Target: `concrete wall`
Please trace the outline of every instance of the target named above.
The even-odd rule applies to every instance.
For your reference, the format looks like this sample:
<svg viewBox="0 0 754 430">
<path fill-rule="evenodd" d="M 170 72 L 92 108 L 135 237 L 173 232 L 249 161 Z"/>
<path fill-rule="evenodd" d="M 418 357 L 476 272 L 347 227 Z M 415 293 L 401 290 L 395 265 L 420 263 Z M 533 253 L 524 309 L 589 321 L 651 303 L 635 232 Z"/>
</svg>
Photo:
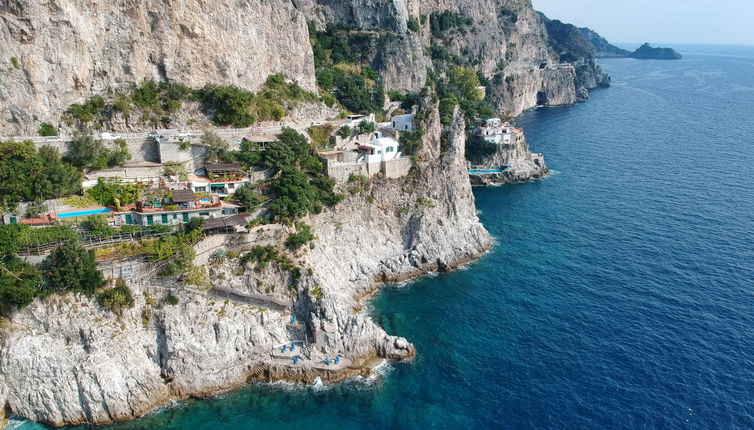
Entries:
<svg viewBox="0 0 754 430">
<path fill-rule="evenodd" d="M 155 166 L 153 167 L 119 167 L 98 171 L 88 173 L 86 176 L 92 180 L 102 177 L 108 178 L 112 177 L 123 178 L 154 178 L 162 176 L 162 166 Z"/>
<path fill-rule="evenodd" d="M 184 163 L 187 172 L 192 173 L 202 166 L 202 161 L 206 152 L 206 147 L 201 145 L 191 144 L 187 150 L 181 150 L 180 143 L 174 142 L 169 142 L 161 141 L 157 144 L 158 148 L 159 159 L 161 163 L 173 162 Z"/>
<path fill-rule="evenodd" d="M 158 145 L 153 139 L 125 139 L 131 157 L 131 161 L 141 161 L 160 162 Z M 71 146 L 71 142 L 35 142 L 35 147 L 40 148 L 43 146 L 50 146 L 58 149 L 61 155 L 67 155 Z M 103 141 L 106 147 L 114 150 L 116 147 L 113 141 Z"/>
<path fill-rule="evenodd" d="M 369 178 L 381 173 L 387 178 L 398 178 L 406 176 L 410 170 L 413 164 L 412 160 L 408 158 L 401 158 L 383 162 L 363 163 L 347 163 L 327 162 L 327 175 L 335 179 L 336 183 L 346 182 L 351 174 L 362 176 Z"/>
<path fill-rule="evenodd" d="M 395 159 L 384 163 L 384 171 L 385 177 L 390 178 L 400 178 L 406 176 L 409 172 L 413 164 L 412 160 L 408 158 L 402 158 L 398 159 Z"/>
<path fill-rule="evenodd" d="M 102 271 L 103 275 L 106 279 L 114 279 L 121 278 L 138 282 L 151 275 L 152 270 L 151 267 L 154 263 L 143 261 L 139 259 L 129 259 L 125 260 L 121 260 L 99 263 L 98 268 Z"/>
</svg>

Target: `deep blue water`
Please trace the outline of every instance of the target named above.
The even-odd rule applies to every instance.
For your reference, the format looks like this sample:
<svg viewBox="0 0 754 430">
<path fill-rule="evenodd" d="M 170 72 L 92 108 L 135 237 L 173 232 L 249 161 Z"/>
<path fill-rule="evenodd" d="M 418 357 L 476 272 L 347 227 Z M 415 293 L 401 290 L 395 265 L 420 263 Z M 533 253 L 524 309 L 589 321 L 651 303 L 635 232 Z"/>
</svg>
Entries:
<svg viewBox="0 0 754 430">
<path fill-rule="evenodd" d="M 754 429 L 754 48 L 686 47 L 682 62 L 606 60 L 602 66 L 613 75 L 613 88 L 593 92 L 591 100 L 571 107 L 542 109 L 526 113 L 519 120 L 534 151 L 543 153 L 554 174 L 544 181 L 475 190 L 481 220 L 498 241 L 491 253 L 465 270 L 387 289 L 373 301 L 374 318 L 390 333 L 405 336 L 417 345 L 419 356 L 412 364 L 394 364 L 382 379 L 370 385 L 346 384 L 322 391 L 252 387 L 208 401 L 192 401 L 118 429 L 387 428 L 632 429 Z"/>
</svg>

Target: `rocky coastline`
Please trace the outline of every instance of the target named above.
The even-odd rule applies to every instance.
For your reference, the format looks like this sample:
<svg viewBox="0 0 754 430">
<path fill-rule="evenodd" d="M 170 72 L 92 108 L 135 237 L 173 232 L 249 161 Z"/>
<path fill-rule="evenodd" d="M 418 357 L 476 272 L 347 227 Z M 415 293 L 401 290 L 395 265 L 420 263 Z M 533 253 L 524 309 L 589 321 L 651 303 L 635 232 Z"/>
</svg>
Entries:
<svg viewBox="0 0 754 430">
<path fill-rule="evenodd" d="M 11 316 L 0 331 L 0 416 L 9 414 L 55 426 L 129 421 L 173 400 L 215 395 L 254 382 L 333 382 L 370 373 L 376 360 L 411 360 L 418 353 L 409 340 L 387 334 L 364 311 L 363 303 L 385 283 L 406 281 L 429 273 L 450 271 L 479 258 L 492 247 L 491 237 L 478 220 L 471 186 L 523 181 L 547 176 L 548 169 L 541 154 L 531 154 L 524 138 L 502 149 L 487 160 L 470 166 L 465 157 L 466 125 L 457 108 L 450 125 L 443 128 L 436 100 L 423 96 L 421 129 L 424 133 L 409 176 L 399 179 L 372 178 L 357 193 L 345 188 L 346 200 L 305 220 L 317 237 L 312 246 L 290 256 L 302 270 L 296 288 L 290 288 L 290 274 L 276 266 L 268 269 L 230 260 L 210 266 L 211 288 L 192 288 L 172 279 L 149 275 L 148 263 L 142 276 L 129 282 L 136 304 L 118 316 L 101 308 L 94 299 L 74 294 L 39 299 Z M 489 82 L 487 96 L 496 110 L 514 116 L 533 107 L 571 104 L 587 98 L 589 89 L 610 83 L 588 52 L 569 63 L 563 59 L 528 0 L 437 2 L 396 2 L 295 0 L 282 6 L 267 2 L 245 2 L 230 22 L 221 21 L 228 5 L 187 0 L 178 15 L 166 3 L 149 9 L 122 7 L 104 0 L 85 13 L 80 5 L 63 0 L 52 2 L 48 8 L 21 0 L 0 11 L 8 44 L 5 48 L 15 64 L 0 68 L 0 133 L 33 133 L 40 121 L 55 122 L 68 105 L 147 79 L 183 82 L 196 87 L 220 82 L 256 90 L 271 73 L 281 72 L 305 89 L 317 90 L 307 23 L 321 26 L 341 19 L 353 28 L 379 29 L 389 35 L 370 61 L 384 76 L 386 89 L 419 92 L 426 83 L 433 36 L 427 23 L 417 32 L 406 28 L 409 18 L 454 11 L 474 20 L 473 29 L 448 29 L 445 47 L 451 56 L 474 63 Z M 250 245 L 281 243 L 272 229 L 252 231 L 244 240 L 230 236 L 207 248 L 247 252 Z M 180 112 L 169 118 L 171 126 L 180 127 L 195 119 L 191 113 Z M 282 346 L 293 343 L 303 360 L 296 365 Z M 135 124 L 113 121 L 113 131 L 131 130 Z M 250 40 L 245 21 L 261 23 Z M 501 170 L 493 174 L 468 175 L 474 169 Z M 343 357 L 339 365 L 322 364 L 331 357 Z M 279 38 L 280 27 L 292 30 L 290 38 Z M 167 295 L 178 297 L 178 305 L 165 304 Z M 65 39 L 64 49 L 49 48 Z M 254 46 L 253 57 L 242 47 Z M 305 111 L 298 120 L 311 120 Z M 490 9 L 500 12 L 489 20 Z M 107 35 L 91 41 L 92 34 Z"/>
<path fill-rule="evenodd" d="M 163 279 L 146 278 L 130 284 L 137 304 L 118 317 L 99 308 L 95 301 L 84 296 L 48 297 L 14 314 L 0 335 L 0 403 L 8 413 L 55 426 L 85 423 L 102 424 L 133 419 L 171 400 L 213 395 L 256 381 L 312 382 L 318 377 L 328 383 L 369 373 L 374 359 L 404 360 L 414 357 L 416 350 L 406 339 L 388 335 L 365 314 L 360 302 L 383 283 L 411 279 L 433 271 L 448 271 L 479 257 L 491 246 L 491 238 L 477 219 L 464 159 L 465 139 L 463 119 L 457 114 L 448 134 L 449 147 L 441 149 L 441 127 L 436 105 L 430 108 L 424 126 L 427 131 L 413 175 L 406 181 L 376 179 L 369 185 L 369 194 L 356 194 L 332 209 L 308 219 L 319 238 L 312 248 L 294 256 L 297 262 L 310 269 L 304 276 L 288 310 L 276 310 L 215 296 L 213 290 L 200 291 Z M 275 356 L 274 346 L 303 338 L 313 347 L 301 350 L 302 362 L 299 366 Z M 259 284 L 239 276 L 226 286 L 241 296 Z M 322 365 L 322 357 L 343 356 L 344 366 L 334 370 Z M 160 304 L 168 292 L 181 300 L 177 306 Z M 300 321 L 292 325 L 292 314 Z"/>
</svg>

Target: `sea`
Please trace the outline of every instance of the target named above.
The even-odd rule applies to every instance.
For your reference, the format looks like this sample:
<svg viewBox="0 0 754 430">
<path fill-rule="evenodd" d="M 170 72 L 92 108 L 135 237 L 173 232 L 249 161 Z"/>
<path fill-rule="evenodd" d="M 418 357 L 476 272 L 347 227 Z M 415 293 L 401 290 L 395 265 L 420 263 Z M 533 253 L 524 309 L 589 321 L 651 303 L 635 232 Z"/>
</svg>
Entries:
<svg viewBox="0 0 754 430">
<path fill-rule="evenodd" d="M 540 429 L 754 429 L 754 47 L 677 46 L 684 57 L 681 61 L 601 60 L 604 69 L 612 75 L 613 87 L 593 91 L 589 101 L 572 106 L 531 110 L 517 119 L 533 151 L 544 153 L 553 174 L 545 180 L 474 190 L 480 219 L 496 240 L 493 249 L 481 260 L 453 273 L 425 277 L 410 284 L 387 286 L 370 304 L 370 313 L 388 333 L 404 336 L 416 345 L 418 357 L 411 363 L 385 363 L 376 378 L 354 380 L 335 386 L 256 385 L 210 399 L 176 403 L 137 421 L 112 427 L 119 429 Z M 39 424 L 13 421 L 10 428 L 39 429 Z"/>
</svg>

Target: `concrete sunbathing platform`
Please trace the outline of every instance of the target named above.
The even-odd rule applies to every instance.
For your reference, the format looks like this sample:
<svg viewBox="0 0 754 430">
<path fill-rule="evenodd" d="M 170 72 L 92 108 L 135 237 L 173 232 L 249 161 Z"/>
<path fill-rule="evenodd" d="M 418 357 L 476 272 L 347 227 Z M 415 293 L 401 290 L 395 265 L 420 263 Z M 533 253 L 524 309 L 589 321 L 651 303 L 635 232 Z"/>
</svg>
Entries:
<svg viewBox="0 0 754 430">
<path fill-rule="evenodd" d="M 311 368 L 321 370 L 340 370 L 349 367 L 351 361 L 341 355 L 338 363 L 335 363 L 337 355 L 331 356 L 327 356 L 317 351 L 310 345 L 304 345 L 304 343 L 299 341 L 294 341 L 281 345 L 277 345 L 271 349 L 270 354 L 274 361 L 292 367 Z M 296 355 L 299 357 L 298 363 L 294 363 Z M 329 366 L 324 360 L 329 357 Z M 294 345 L 294 349 L 290 349 L 291 345 Z M 285 350 L 282 349 L 285 344 Z"/>
</svg>

